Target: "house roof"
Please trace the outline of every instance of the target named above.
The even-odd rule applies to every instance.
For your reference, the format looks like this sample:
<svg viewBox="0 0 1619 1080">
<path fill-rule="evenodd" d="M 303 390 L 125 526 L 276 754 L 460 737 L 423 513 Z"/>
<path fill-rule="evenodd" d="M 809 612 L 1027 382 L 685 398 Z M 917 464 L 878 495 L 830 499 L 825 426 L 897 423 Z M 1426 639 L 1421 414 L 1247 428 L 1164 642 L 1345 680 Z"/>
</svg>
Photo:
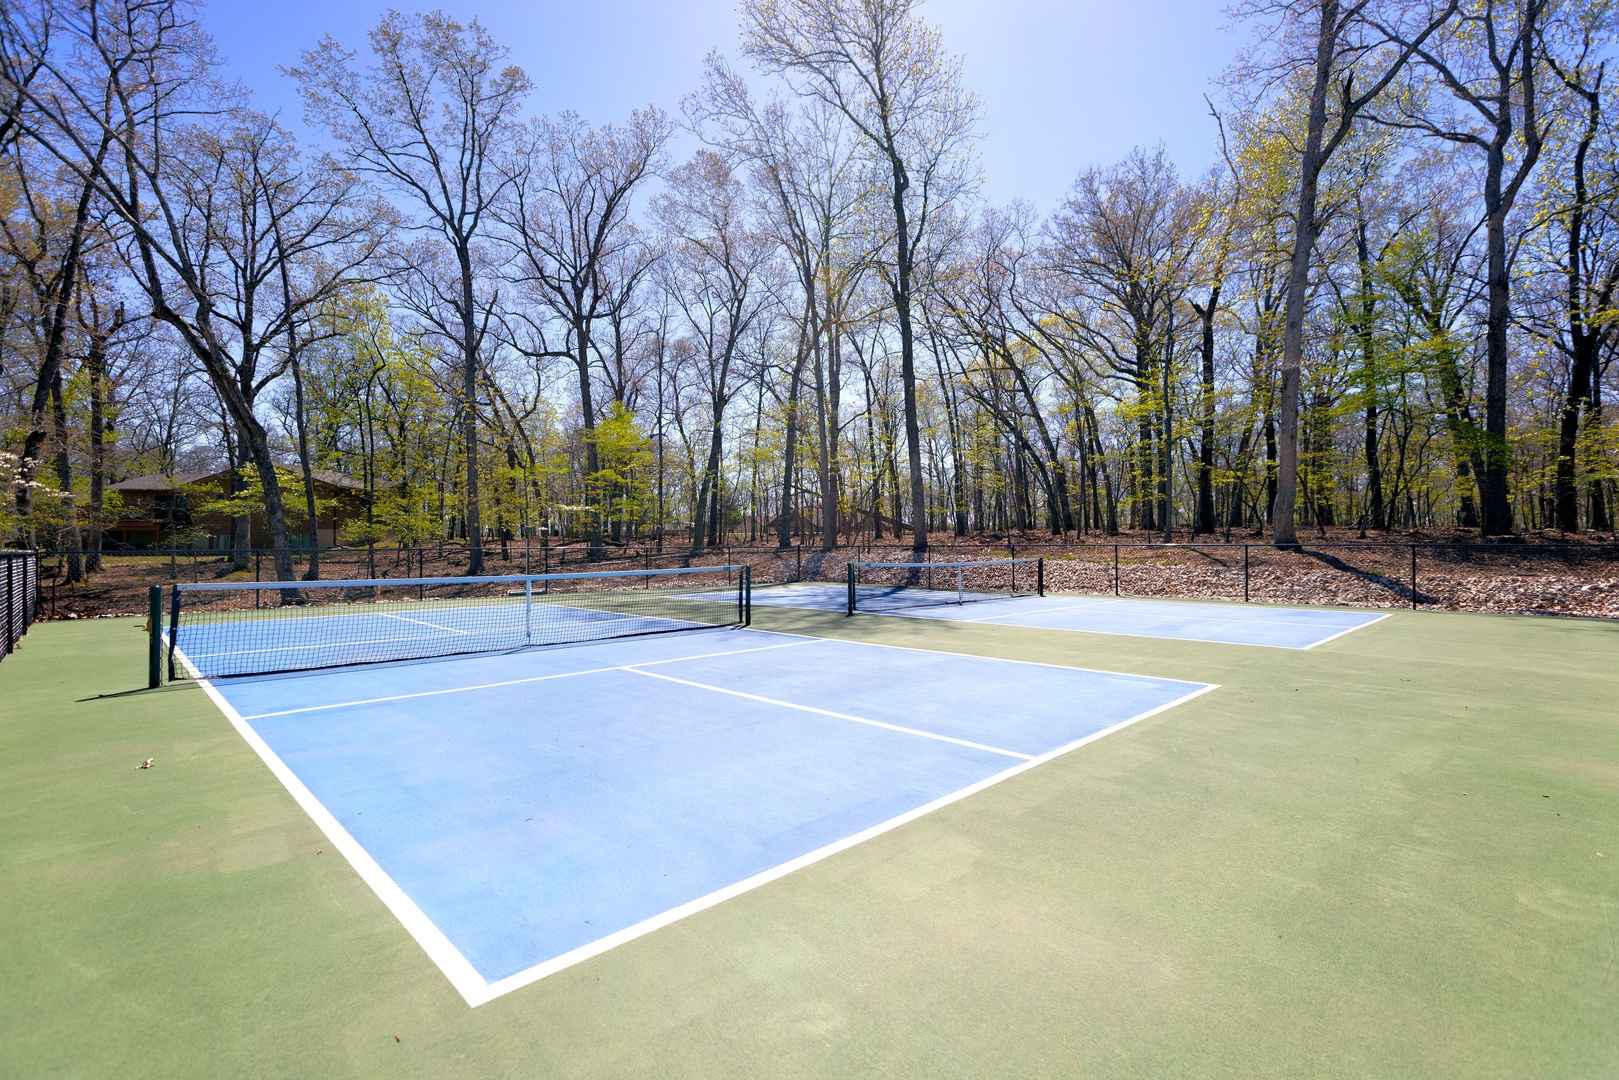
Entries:
<svg viewBox="0 0 1619 1080">
<path fill-rule="evenodd" d="M 223 480 L 226 474 L 225 469 L 210 472 L 181 474 L 170 477 L 160 474 L 153 474 L 135 477 L 110 485 L 110 490 L 122 492 L 156 492 L 171 491 L 176 488 L 216 480 Z M 355 491 L 362 491 L 366 488 L 363 482 L 339 472 L 330 470 L 312 470 L 312 476 L 315 481 L 331 487 Z"/>
<path fill-rule="evenodd" d="M 219 474 L 213 473 L 194 473 L 169 476 L 154 474 L 135 477 L 110 485 L 110 490 L 125 492 L 147 492 L 170 491 L 176 487 L 197 483 Z"/>
<path fill-rule="evenodd" d="M 312 470 L 311 476 L 315 481 L 324 483 L 334 487 L 358 491 L 365 491 L 365 485 L 362 481 L 333 470 Z"/>
</svg>

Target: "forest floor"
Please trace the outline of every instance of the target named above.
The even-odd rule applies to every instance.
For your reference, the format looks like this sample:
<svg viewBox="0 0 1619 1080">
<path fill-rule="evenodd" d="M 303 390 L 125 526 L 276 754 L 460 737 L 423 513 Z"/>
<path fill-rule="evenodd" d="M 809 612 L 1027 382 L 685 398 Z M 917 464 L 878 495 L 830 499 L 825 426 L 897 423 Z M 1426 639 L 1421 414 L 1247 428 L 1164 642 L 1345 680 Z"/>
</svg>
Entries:
<svg viewBox="0 0 1619 1080">
<path fill-rule="evenodd" d="M 38 624 L 0 667 L 0 823 L 0 1076 L 778 1076 L 1587 1077 L 1619 1075 L 1619 861 L 1612 825 L 1619 817 L 1619 625 L 1603 621 L 1404 611 L 1308 652 L 962 623 L 755 608 L 761 629 L 1220 684 L 1217 689 L 872 840 L 479 1007 L 470 1008 L 195 683 L 145 690 L 145 636 L 131 619 Z"/>
</svg>

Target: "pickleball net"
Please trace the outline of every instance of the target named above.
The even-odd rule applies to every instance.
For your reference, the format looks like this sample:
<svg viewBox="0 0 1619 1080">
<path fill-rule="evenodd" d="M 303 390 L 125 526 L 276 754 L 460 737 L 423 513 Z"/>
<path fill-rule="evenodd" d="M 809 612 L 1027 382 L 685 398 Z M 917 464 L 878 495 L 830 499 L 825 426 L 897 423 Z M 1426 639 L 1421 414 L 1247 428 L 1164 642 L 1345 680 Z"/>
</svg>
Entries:
<svg viewBox="0 0 1619 1080">
<path fill-rule="evenodd" d="M 847 611 L 885 613 L 917 608 L 985 601 L 1044 594 L 1044 558 L 1009 559 L 971 562 L 850 563 L 847 567 Z"/>
<path fill-rule="evenodd" d="M 751 621 L 751 574 L 746 565 L 585 573 L 437 578 L 389 578 L 354 581 L 222 582 L 175 585 L 170 596 L 168 638 L 170 679 L 188 673 L 207 678 L 278 673 L 600 641 L 634 636 L 745 626 Z"/>
</svg>

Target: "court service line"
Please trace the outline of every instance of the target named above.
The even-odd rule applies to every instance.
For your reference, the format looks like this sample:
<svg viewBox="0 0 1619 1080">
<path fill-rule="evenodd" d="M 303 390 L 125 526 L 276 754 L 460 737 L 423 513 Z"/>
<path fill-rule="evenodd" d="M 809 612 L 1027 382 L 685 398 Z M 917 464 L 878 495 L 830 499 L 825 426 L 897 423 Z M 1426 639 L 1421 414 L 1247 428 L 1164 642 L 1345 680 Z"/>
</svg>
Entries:
<svg viewBox="0 0 1619 1080">
<path fill-rule="evenodd" d="M 1194 691 L 1040 755 L 1022 761 L 998 773 L 856 833 L 812 851 L 729 886 L 693 900 L 525 970 L 487 984 L 481 1000 L 468 1002 L 475 1006 L 525 986 L 678 921 L 770 883 L 918 819 L 1107 736 L 1219 688 L 1217 684 L 1202 684 Z"/>
<path fill-rule="evenodd" d="M 1086 610 L 1100 606 L 1104 601 L 1091 601 L 1087 602 L 1042 609 L 1035 608 L 1023 610 L 1007 614 L 986 616 L 971 619 L 951 620 L 956 621 L 974 623 L 981 623 L 1001 619 L 1010 619 L 1035 615 L 1042 616 L 1059 612 L 1078 610 Z"/>
<path fill-rule="evenodd" d="M 1160 619 L 1181 619 L 1202 622 L 1220 622 L 1245 625 L 1261 625 L 1284 626 L 1294 628 L 1312 628 L 1331 629 L 1344 624 L 1300 622 L 1282 620 L 1222 618 L 1216 615 L 1167 614 L 1135 611 L 1106 611 L 1108 615 Z M 1103 609 L 1115 604 L 1138 602 L 1122 599 L 1091 604 L 1025 612 L 958 621 L 979 623 L 992 620 L 1034 616 L 1042 617 L 1061 611 Z M 1378 620 L 1374 619 L 1367 622 L 1346 627 L 1340 632 L 1349 632 Z M 1208 610 L 1217 611 L 1222 609 L 1207 604 Z M 1311 646 L 1297 646 L 1296 648 L 1307 648 Z M 1206 605 L 1192 605 L 1200 608 Z"/>
<path fill-rule="evenodd" d="M 1314 628 L 1330 628 L 1344 625 L 1328 622 L 1315 623 L 1262 618 L 1248 619 L 1221 619 L 1217 616 L 1179 615 L 1126 611 L 1113 613 L 1154 618 L 1188 618 L 1209 621 L 1221 621 Z M 1233 603 L 1222 602 L 1201 604 L 1178 600 L 1153 600 L 1138 598 L 1119 598 L 1103 601 L 1098 607 L 1105 607 L 1117 604 L 1140 603 L 1144 604 L 1165 603 L 1181 604 L 1189 608 L 1214 611 L 1267 611 L 1266 607 L 1240 606 Z M 1351 615 L 1355 613 L 1328 610 L 1327 615 Z M 1287 610 L 1308 612 L 1309 609 L 1292 608 Z M 1356 629 L 1364 623 L 1346 629 Z"/>
<path fill-rule="evenodd" d="M 424 691 L 262 713 L 244 717 L 245 721 L 428 697 L 498 688 L 622 670 L 631 670 L 636 667 L 712 658 L 812 644 L 821 639 L 806 639 L 780 644 L 642 662 L 637 665 L 616 665 L 466 686 Z"/>
<path fill-rule="evenodd" d="M 665 674 L 640 670 L 634 666 L 627 666 L 621 670 L 691 687 L 741 698 L 778 707 L 829 717 L 957 745 L 968 748 L 1023 760 L 1031 760 L 1031 755 L 926 731 L 818 708 L 679 678 Z"/>
<path fill-rule="evenodd" d="M 977 653 L 965 653 L 941 648 L 935 649 L 898 645 L 852 638 L 825 638 L 816 640 L 861 646 L 889 649 L 918 653 L 931 656 L 953 656 L 999 663 L 1036 666 L 1070 672 L 1080 672 L 1164 683 L 1179 683 L 1183 685 L 1203 685 L 1190 680 L 1153 676 L 1146 676 L 1135 673 L 995 656 Z M 761 631 L 786 636 L 783 631 Z M 960 622 L 960 620 L 934 620 L 941 622 Z M 1098 631 L 1073 631 L 1091 633 L 1103 633 Z"/>
<path fill-rule="evenodd" d="M 461 630 L 401 615 L 385 612 L 377 612 L 382 617 L 408 622 L 455 634 L 468 635 L 469 631 Z"/>
</svg>

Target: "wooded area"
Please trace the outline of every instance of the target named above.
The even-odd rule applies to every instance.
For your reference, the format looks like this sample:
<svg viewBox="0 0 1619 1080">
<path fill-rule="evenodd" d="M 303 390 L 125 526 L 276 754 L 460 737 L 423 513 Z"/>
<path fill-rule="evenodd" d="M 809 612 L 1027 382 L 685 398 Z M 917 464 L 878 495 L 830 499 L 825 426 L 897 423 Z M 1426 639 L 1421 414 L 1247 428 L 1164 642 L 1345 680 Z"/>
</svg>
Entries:
<svg viewBox="0 0 1619 1080">
<path fill-rule="evenodd" d="M 1619 277 L 1614 89 L 1604 82 L 1616 21 L 1606 0 L 1243 0 L 1231 14 L 1251 36 L 1205 102 L 1219 166 L 1187 177 L 1159 147 L 1081 171 L 1059 206 L 985 204 L 978 101 L 915 0 L 742 0 L 740 38 L 686 97 L 612 120 L 540 110 L 505 44 L 442 13 L 387 16 L 363 43 L 323 40 L 291 68 L 317 141 L 305 145 L 221 77 L 201 6 L 178 0 L 7 0 L 0 18 L 0 525 L 5 542 L 67 552 L 66 581 L 94 573 L 126 477 L 232 471 L 231 493 L 191 509 L 229 515 L 245 568 L 250 518 L 266 522 L 279 580 L 319 575 L 318 536 L 317 471 L 361 480 L 364 510 L 343 520 L 339 541 L 356 546 L 464 540 L 469 574 L 484 570 L 483 545 L 518 538 L 691 551 L 732 541 L 821 548 L 990 534 L 1212 536 L 1296 544 L 1301 535 L 1422 529 L 1487 536 L 1614 531 L 1619 428 L 1603 407 L 1616 388 L 1614 293 Z M 199 546 L 177 517 L 164 543 Z"/>
</svg>

